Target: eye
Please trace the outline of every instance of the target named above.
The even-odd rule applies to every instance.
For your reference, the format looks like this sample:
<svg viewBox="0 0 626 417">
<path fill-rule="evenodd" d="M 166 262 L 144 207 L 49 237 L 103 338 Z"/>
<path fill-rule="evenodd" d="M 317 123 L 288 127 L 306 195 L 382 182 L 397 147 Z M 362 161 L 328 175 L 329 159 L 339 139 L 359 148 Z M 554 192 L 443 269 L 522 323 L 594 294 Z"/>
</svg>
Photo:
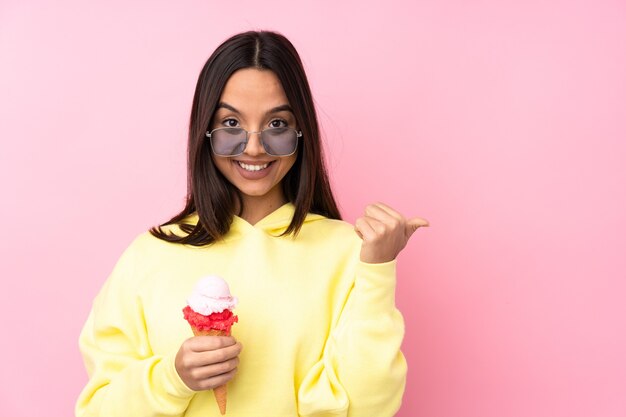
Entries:
<svg viewBox="0 0 626 417">
<path fill-rule="evenodd" d="M 269 127 L 272 128 L 287 127 L 288 125 L 288 124 L 285 120 L 281 119 L 274 119 L 269 123 Z"/>
<path fill-rule="evenodd" d="M 239 123 L 236 119 L 230 118 L 222 120 L 222 124 L 226 127 L 238 127 Z"/>
</svg>

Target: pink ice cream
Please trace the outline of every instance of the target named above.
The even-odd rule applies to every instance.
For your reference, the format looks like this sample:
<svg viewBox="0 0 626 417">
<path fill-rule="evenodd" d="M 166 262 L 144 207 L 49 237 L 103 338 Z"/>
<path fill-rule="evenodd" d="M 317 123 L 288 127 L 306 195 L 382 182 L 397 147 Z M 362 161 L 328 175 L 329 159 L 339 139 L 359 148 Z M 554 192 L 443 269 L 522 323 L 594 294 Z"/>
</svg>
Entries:
<svg viewBox="0 0 626 417">
<path fill-rule="evenodd" d="M 238 302 L 237 298 L 232 296 L 228 285 L 220 276 L 208 276 L 201 279 L 196 285 L 193 292 L 187 300 L 188 304 L 183 310 L 184 316 L 191 326 L 197 330 L 203 331 L 207 331 L 212 329 L 225 331 L 228 335 L 232 325 L 238 321 L 238 317 L 234 315 L 231 310 L 236 306 Z"/>
<path fill-rule="evenodd" d="M 207 276 L 200 280 L 187 301 L 188 305 L 183 310 L 184 316 L 191 326 L 195 336 L 229 336 L 233 324 L 238 321 L 238 317 L 232 314 L 232 310 L 238 302 L 237 298 L 232 296 L 227 283 L 221 278 L 217 276 Z M 221 414 L 224 415 L 226 411 L 227 395 L 227 385 L 223 384 L 213 389 L 214 395 Z"/>
</svg>

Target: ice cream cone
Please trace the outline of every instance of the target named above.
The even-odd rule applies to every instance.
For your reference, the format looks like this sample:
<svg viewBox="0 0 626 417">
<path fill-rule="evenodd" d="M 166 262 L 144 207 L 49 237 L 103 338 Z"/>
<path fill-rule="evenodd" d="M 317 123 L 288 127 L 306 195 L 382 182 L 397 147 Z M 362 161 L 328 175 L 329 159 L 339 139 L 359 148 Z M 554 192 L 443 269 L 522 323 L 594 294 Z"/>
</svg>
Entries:
<svg viewBox="0 0 626 417">
<path fill-rule="evenodd" d="M 223 415 L 226 413 L 227 393 L 227 383 L 222 385 L 214 388 L 213 391 L 215 398 L 221 414 Z M 228 332 L 224 330 L 213 329 L 207 330 L 197 329 L 192 326 L 192 329 L 195 336 L 227 336 Z"/>
<path fill-rule="evenodd" d="M 232 296 L 227 283 L 221 278 L 217 276 L 208 276 L 200 279 L 188 300 L 188 304 L 183 310 L 184 317 L 190 325 L 195 336 L 231 336 L 231 326 L 238 321 L 238 317 L 232 314 L 232 310 L 238 302 L 237 298 Z M 223 416 L 226 412 L 227 390 L 227 383 L 213 389 L 214 395 L 220 411 Z"/>
</svg>

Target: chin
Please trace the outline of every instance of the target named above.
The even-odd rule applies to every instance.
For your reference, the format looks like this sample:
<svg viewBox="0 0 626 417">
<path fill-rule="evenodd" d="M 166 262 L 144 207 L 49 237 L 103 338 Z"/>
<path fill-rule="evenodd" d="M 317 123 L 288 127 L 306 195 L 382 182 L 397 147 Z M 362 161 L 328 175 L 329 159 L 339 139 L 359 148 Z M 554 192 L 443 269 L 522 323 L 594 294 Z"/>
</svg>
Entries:
<svg viewBox="0 0 626 417">
<path fill-rule="evenodd" d="M 276 189 L 281 185 L 271 186 L 263 186 L 251 187 L 243 185 L 244 186 L 238 186 L 235 184 L 236 188 L 239 190 L 242 195 L 250 197 L 260 197 L 269 196 L 276 193 Z"/>
</svg>

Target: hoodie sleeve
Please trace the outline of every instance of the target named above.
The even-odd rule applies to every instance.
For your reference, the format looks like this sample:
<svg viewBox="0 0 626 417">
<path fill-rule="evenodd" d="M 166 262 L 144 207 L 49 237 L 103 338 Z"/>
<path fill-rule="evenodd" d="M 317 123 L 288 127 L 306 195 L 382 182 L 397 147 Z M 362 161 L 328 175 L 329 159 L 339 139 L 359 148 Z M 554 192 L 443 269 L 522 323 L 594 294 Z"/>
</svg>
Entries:
<svg viewBox="0 0 626 417">
<path fill-rule="evenodd" d="M 357 265 L 355 279 L 335 327 L 330 332 L 322 357 L 307 374 L 298 392 L 298 410 L 301 417 L 367 417 L 371 416 L 384 417 L 393 416 L 400 407 L 405 385 L 407 368 L 405 359 L 399 349 L 404 335 L 404 324 L 402 316 L 395 306 L 396 260 L 380 264 L 369 264 L 361 262 Z"/>
<path fill-rule="evenodd" d="M 158 356 L 153 354 L 148 340 L 143 316 L 141 300 L 138 296 L 134 256 L 135 246 L 131 245 L 120 258 L 111 275 L 96 298 L 91 312 L 79 338 L 79 345 L 90 379 L 78 398 L 75 411 L 77 417 L 121 417 L 132 416 L 137 417 L 182 416 L 187 408 L 194 392 L 183 383 L 174 367 L 175 351 L 166 356 Z"/>
</svg>

